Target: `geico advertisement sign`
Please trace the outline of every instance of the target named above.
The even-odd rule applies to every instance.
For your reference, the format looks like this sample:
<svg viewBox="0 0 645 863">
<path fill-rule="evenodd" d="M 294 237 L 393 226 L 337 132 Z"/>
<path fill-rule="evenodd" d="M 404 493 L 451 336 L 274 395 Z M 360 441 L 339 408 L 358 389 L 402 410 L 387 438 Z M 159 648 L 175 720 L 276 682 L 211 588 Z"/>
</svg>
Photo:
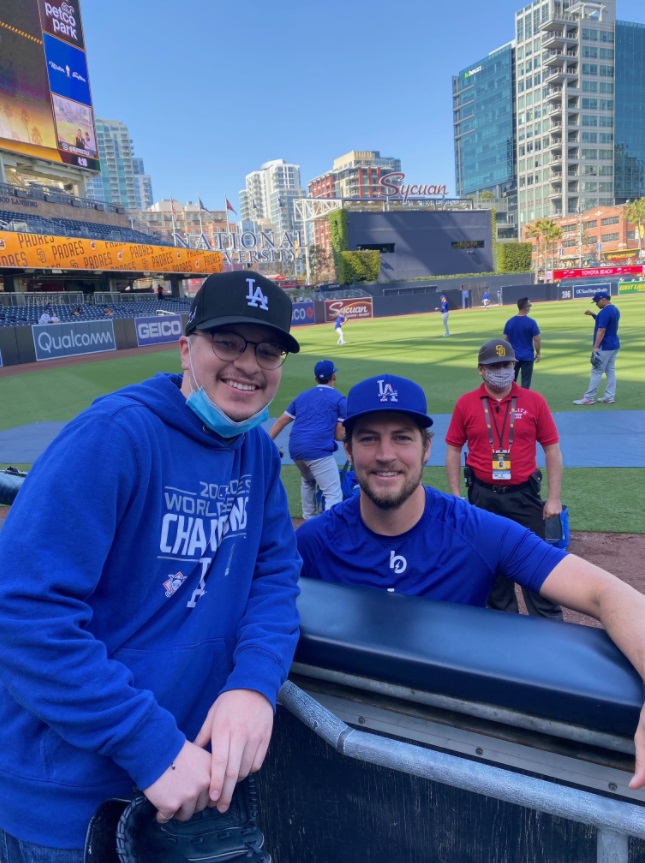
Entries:
<svg viewBox="0 0 645 863">
<path fill-rule="evenodd" d="M 84 354 L 88 354 L 116 350 L 116 343 L 112 320 L 104 321 L 98 320 L 79 323 L 38 325 L 32 327 L 36 358 L 39 361 Z"/>
<path fill-rule="evenodd" d="M 292 315 L 291 322 L 292 326 L 311 324 L 315 323 L 315 318 L 314 303 L 310 301 L 302 302 L 293 303 L 292 308 Z"/>
<path fill-rule="evenodd" d="M 335 321 L 339 314 L 345 319 L 368 318 L 373 318 L 373 307 L 372 298 L 362 298 L 351 300 L 325 300 L 325 321 L 330 322 Z"/>
<path fill-rule="evenodd" d="M 135 322 L 137 341 L 138 346 L 142 346 L 177 341 L 182 334 L 182 327 L 181 318 L 178 314 L 172 316 L 136 318 Z"/>
</svg>

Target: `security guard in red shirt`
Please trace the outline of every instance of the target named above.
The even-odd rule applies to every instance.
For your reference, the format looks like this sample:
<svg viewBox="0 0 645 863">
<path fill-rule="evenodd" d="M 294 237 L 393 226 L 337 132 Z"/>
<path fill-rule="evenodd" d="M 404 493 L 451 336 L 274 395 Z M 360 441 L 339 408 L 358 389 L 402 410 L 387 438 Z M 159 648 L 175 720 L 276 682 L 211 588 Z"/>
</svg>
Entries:
<svg viewBox="0 0 645 863">
<path fill-rule="evenodd" d="M 460 497 L 461 452 L 464 445 L 468 448 L 465 471 L 469 502 L 496 514 L 505 516 L 528 528 L 541 537 L 545 537 L 544 519 L 559 517 L 562 510 L 561 497 L 562 460 L 557 429 L 546 400 L 537 392 L 520 387 L 514 382 L 515 354 L 510 343 L 502 339 L 494 339 L 485 343 L 479 351 L 478 370 L 483 382 L 479 388 L 461 396 L 456 403 L 446 438 L 447 447 L 446 468 L 451 493 Z M 514 582 L 499 575 L 488 600 L 488 607 L 518 613 Z M 529 614 L 562 620 L 562 609 L 534 592 L 523 591 Z M 544 502 L 540 496 L 542 475 L 536 464 L 536 441 L 544 448 L 549 487 L 548 498 Z"/>
</svg>

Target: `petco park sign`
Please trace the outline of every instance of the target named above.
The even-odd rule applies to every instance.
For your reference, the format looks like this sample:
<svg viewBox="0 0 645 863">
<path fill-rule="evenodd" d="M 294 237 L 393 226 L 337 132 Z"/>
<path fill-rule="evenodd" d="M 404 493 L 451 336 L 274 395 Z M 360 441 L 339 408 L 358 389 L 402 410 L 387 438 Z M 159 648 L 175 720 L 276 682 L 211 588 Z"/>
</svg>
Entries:
<svg viewBox="0 0 645 863">
<path fill-rule="evenodd" d="M 418 197 L 439 196 L 445 197 L 447 194 L 447 189 L 446 185 L 429 185 L 405 184 L 405 174 L 401 172 L 394 172 L 380 178 L 379 183 L 383 189 L 386 196 L 392 198 L 399 198 L 407 202 L 410 196 Z"/>
</svg>

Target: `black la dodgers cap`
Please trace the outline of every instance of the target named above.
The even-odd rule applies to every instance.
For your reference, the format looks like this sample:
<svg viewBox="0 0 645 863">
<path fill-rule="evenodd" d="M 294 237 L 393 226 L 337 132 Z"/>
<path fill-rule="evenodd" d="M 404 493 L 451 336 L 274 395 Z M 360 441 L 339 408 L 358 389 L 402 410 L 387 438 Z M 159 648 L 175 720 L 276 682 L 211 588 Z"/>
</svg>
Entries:
<svg viewBox="0 0 645 863">
<path fill-rule="evenodd" d="M 244 323 L 267 326 L 279 334 L 281 342 L 290 353 L 298 353 L 300 349 L 299 343 L 290 333 L 292 310 L 291 300 L 277 284 L 259 273 L 249 270 L 242 270 L 210 275 L 206 278 L 192 302 L 185 330 L 187 336 L 197 331 L 210 330 L 230 324 Z"/>
</svg>

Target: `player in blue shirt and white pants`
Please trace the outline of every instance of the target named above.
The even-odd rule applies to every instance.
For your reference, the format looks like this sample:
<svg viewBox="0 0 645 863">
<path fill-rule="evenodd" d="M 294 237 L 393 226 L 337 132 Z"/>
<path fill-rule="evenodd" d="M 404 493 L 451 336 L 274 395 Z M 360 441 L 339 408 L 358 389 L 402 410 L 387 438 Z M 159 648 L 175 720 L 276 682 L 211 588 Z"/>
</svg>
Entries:
<svg viewBox="0 0 645 863">
<path fill-rule="evenodd" d="M 591 378 L 588 390 L 581 399 L 574 400 L 573 404 L 582 405 L 589 405 L 594 404 L 595 395 L 604 373 L 607 379 L 604 396 L 597 399 L 599 403 L 613 404 L 615 400 L 616 384 L 615 364 L 620 345 L 618 334 L 620 311 L 611 304 L 611 296 L 606 292 L 597 292 L 593 297 L 592 302 L 596 304 L 600 311 L 597 315 L 589 310 L 585 310 L 585 315 L 591 315 L 595 320 Z"/>
<path fill-rule="evenodd" d="M 303 519 L 309 519 L 316 515 L 316 483 L 321 489 L 326 510 L 343 500 L 339 471 L 334 455 L 338 447 L 336 440 L 342 440 L 344 435 L 343 421 L 346 414 L 346 400 L 343 394 L 335 390 L 337 369 L 330 360 L 321 360 L 315 365 L 314 374 L 317 385 L 297 396 L 270 429 L 269 434 L 275 440 L 278 435 L 289 423 L 294 422 L 289 441 L 289 453 L 301 474 L 301 496 Z"/>
</svg>

